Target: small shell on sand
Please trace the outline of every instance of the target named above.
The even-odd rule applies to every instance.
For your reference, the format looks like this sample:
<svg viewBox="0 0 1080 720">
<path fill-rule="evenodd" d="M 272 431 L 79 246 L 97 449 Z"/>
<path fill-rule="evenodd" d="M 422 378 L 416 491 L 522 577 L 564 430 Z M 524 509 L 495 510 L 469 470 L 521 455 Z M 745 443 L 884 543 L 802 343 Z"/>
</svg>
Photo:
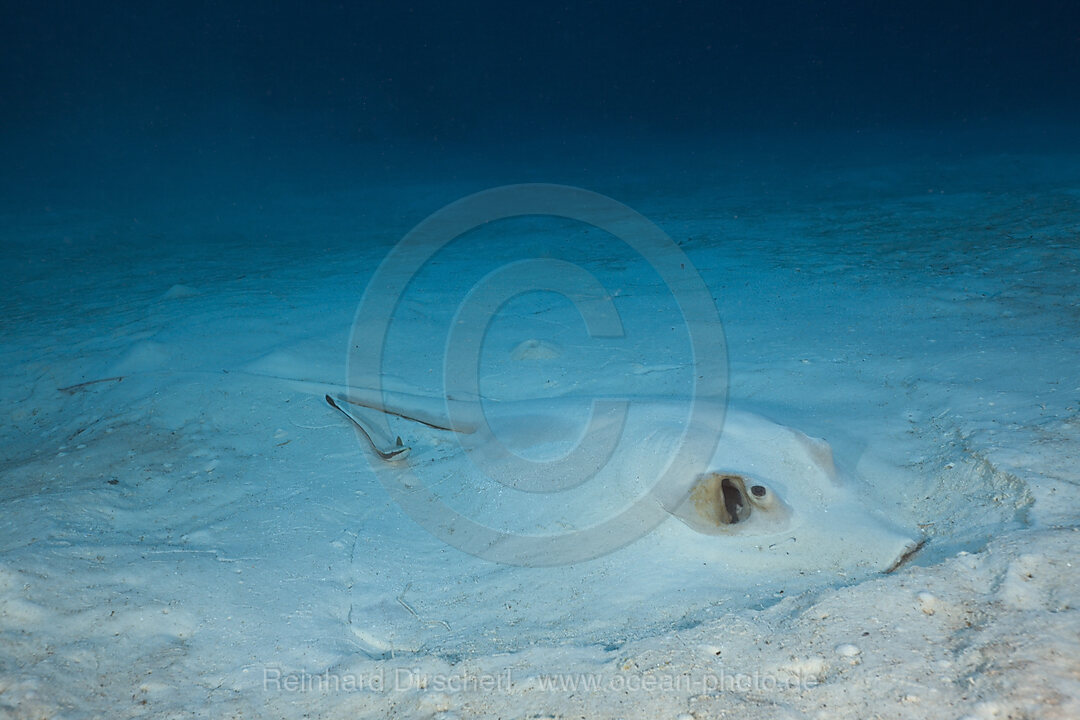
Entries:
<svg viewBox="0 0 1080 720">
<path fill-rule="evenodd" d="M 529 339 L 520 343 L 512 350 L 511 355 L 512 359 L 516 361 L 533 360 L 543 360 L 559 358 L 562 354 L 562 350 L 555 344 L 536 339 Z"/>
<path fill-rule="evenodd" d="M 848 643 L 837 645 L 834 652 L 843 657 L 854 657 L 861 654 L 861 650 L 855 645 Z"/>
</svg>

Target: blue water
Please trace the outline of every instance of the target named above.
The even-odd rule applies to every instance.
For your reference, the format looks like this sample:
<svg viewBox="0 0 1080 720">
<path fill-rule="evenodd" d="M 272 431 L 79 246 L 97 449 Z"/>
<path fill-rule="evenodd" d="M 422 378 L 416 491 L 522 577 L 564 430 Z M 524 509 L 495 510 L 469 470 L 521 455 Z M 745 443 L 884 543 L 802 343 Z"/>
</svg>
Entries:
<svg viewBox="0 0 1080 720">
<path fill-rule="evenodd" d="M 660 186 L 734 161 L 750 182 L 792 160 L 824 165 L 838 153 L 858 156 L 1040 151 L 1075 145 L 1080 96 L 1080 9 L 1070 2 L 910 3 L 894 6 L 788 2 L 587 3 L 556 6 L 492 2 L 380 4 L 205 2 L 114 7 L 67 2 L 9 5 L 0 28 L 0 188 L 4 209 L 115 207 L 137 216 L 152 204 L 270 202 L 358 182 L 386 187 L 406 176 L 440 182 L 460 176 L 481 186 L 521 180 L 574 180 L 598 188 L 645 162 Z"/>
</svg>

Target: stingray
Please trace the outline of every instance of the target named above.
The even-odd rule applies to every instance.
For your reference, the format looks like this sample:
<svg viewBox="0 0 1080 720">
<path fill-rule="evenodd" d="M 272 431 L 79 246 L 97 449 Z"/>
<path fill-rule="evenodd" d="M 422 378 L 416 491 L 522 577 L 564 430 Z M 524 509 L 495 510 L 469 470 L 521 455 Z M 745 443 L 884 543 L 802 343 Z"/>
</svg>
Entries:
<svg viewBox="0 0 1080 720">
<path fill-rule="evenodd" d="M 376 453 L 373 465 L 380 477 L 401 483 L 395 500 L 413 493 L 438 511 L 415 519 L 435 536 L 401 531 L 401 513 L 363 532 L 381 536 L 379 552 L 360 561 L 349 622 L 361 647 L 370 654 L 440 651 L 446 653 L 513 649 L 552 638 L 608 643 L 740 607 L 759 607 L 817 587 L 843 584 L 896 569 L 922 546 L 918 534 L 896 526 L 885 509 L 866 504 L 859 481 L 839 471 L 827 442 L 754 414 L 718 404 L 701 415 L 720 438 L 708 458 L 678 458 L 687 427 L 687 403 L 664 398 L 637 398 L 624 403 L 567 397 L 512 401 L 438 398 L 352 389 L 325 400 L 348 419 Z M 644 497 L 661 520 L 606 552 L 560 567 L 548 557 L 524 556 L 540 539 L 560 534 L 588 538 L 586 531 L 641 503 Z M 471 523 L 493 529 L 511 551 L 509 565 L 488 562 L 492 556 L 471 546 L 459 553 L 440 543 L 468 530 L 431 527 L 448 515 L 467 515 Z M 661 475 L 675 485 L 660 503 L 650 494 Z"/>
<path fill-rule="evenodd" d="M 558 462 L 574 452 L 594 487 L 588 496 L 609 498 L 616 505 L 636 489 L 647 486 L 649 475 L 659 475 L 665 459 L 670 460 L 685 428 L 687 402 L 663 398 L 639 398 L 629 414 L 620 403 L 598 409 L 597 398 L 560 397 L 509 401 L 447 400 L 414 394 L 354 389 L 335 398 L 326 393 L 325 401 L 351 423 L 375 457 L 394 465 L 406 459 L 412 447 L 405 446 L 399 434 L 382 448 L 376 438 L 383 423 L 366 424 L 347 408 L 374 410 L 445 434 L 434 445 L 445 445 L 449 435 L 483 475 L 513 477 L 513 483 L 501 482 L 521 491 L 553 493 L 576 489 L 579 484 L 560 477 L 552 487 L 551 465 L 566 473 Z M 828 442 L 750 413 L 718 406 L 702 413 L 719 438 L 710 461 L 686 470 L 673 496 L 681 500 L 663 509 L 700 535 L 774 535 L 799 529 L 808 532 L 818 524 L 881 527 L 885 539 L 884 568 L 891 571 L 919 542 L 897 531 L 882 514 L 860 504 L 851 482 L 839 474 Z M 592 458 L 583 441 L 603 446 Z M 480 427 L 486 430 L 478 441 L 469 439 Z M 865 554 L 873 555 L 878 545 L 863 546 Z"/>
</svg>

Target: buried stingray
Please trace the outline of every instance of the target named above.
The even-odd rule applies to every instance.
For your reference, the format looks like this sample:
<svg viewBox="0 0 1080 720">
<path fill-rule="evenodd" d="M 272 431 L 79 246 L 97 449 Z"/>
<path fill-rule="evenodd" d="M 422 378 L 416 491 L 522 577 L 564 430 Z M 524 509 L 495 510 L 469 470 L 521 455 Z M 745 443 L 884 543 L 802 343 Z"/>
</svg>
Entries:
<svg viewBox="0 0 1080 720">
<path fill-rule="evenodd" d="M 685 424 L 685 404 L 669 400 L 639 399 L 637 415 L 601 409 L 585 400 L 562 397 L 549 399 L 490 403 L 451 401 L 440 414 L 437 398 L 355 390 L 338 398 L 342 403 L 405 419 L 453 436 L 480 475 L 514 477 L 502 486 L 531 494 L 528 504 L 551 509 L 534 495 L 581 490 L 573 481 L 552 488 L 550 468 L 568 456 L 576 454 L 574 467 L 585 465 L 592 488 L 556 499 L 558 505 L 582 501 L 611 513 L 648 489 L 650 479 L 660 476 L 679 442 L 679 431 Z M 893 572 L 923 546 L 923 542 L 893 527 L 887 519 L 866 509 L 837 471 L 828 443 L 751 414 L 718 406 L 703 417 L 715 424 L 719 440 L 710 463 L 684 472 L 676 492 L 677 502 L 666 503 L 663 509 L 696 533 L 707 536 L 776 536 L 792 543 L 810 537 L 819 550 L 853 541 L 842 553 L 860 566 L 871 565 L 884 572 Z M 411 451 L 399 436 L 383 450 L 360 420 L 327 394 L 326 403 L 346 417 L 378 459 L 392 463 L 404 461 Z M 567 513 L 561 508 L 560 528 L 577 527 L 599 516 L 594 512 Z M 598 436 L 619 439 L 591 457 L 578 446 Z M 450 464 L 444 453 L 427 461 Z M 531 513 L 532 530 L 543 524 Z M 475 512 L 478 503 L 470 502 L 469 509 Z"/>
<path fill-rule="evenodd" d="M 705 420 L 719 430 L 719 441 L 707 461 L 671 467 L 686 421 L 685 404 L 663 399 L 636 399 L 624 415 L 590 401 L 567 398 L 502 402 L 446 402 L 433 397 L 355 390 L 325 401 L 348 418 L 377 451 L 376 472 L 409 477 L 446 507 L 467 514 L 486 525 L 528 537 L 588 529 L 643 497 L 664 471 L 685 472 L 676 503 L 662 510 L 667 520 L 618 549 L 582 562 L 553 567 L 542 557 L 502 566 L 448 547 L 435 536 L 417 532 L 385 493 L 363 496 L 379 506 L 368 510 L 358 536 L 375 551 L 356 557 L 348 623 L 359 648 L 377 658 L 412 652 L 433 652 L 454 656 L 518 649 L 557 638 L 566 642 L 611 644 L 774 602 L 799 593 L 894 570 L 921 546 L 916 535 L 897 528 L 861 501 L 856 481 L 841 477 L 826 443 L 753 414 L 706 404 Z M 578 450 L 577 466 L 600 460 L 583 483 L 567 482 L 555 492 L 543 492 L 544 469 Z M 612 436 L 619 439 L 595 459 L 586 452 Z"/>
</svg>

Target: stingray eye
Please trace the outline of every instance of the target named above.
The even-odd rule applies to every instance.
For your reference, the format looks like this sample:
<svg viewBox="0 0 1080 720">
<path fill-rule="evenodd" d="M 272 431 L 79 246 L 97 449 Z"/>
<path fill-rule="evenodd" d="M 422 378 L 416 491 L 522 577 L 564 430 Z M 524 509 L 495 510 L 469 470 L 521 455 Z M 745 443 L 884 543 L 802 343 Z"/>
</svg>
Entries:
<svg viewBox="0 0 1080 720">
<path fill-rule="evenodd" d="M 759 484 L 756 484 L 748 487 L 747 492 L 747 499 L 756 509 L 773 513 L 781 511 L 784 506 L 777 492 L 771 487 Z"/>
</svg>

